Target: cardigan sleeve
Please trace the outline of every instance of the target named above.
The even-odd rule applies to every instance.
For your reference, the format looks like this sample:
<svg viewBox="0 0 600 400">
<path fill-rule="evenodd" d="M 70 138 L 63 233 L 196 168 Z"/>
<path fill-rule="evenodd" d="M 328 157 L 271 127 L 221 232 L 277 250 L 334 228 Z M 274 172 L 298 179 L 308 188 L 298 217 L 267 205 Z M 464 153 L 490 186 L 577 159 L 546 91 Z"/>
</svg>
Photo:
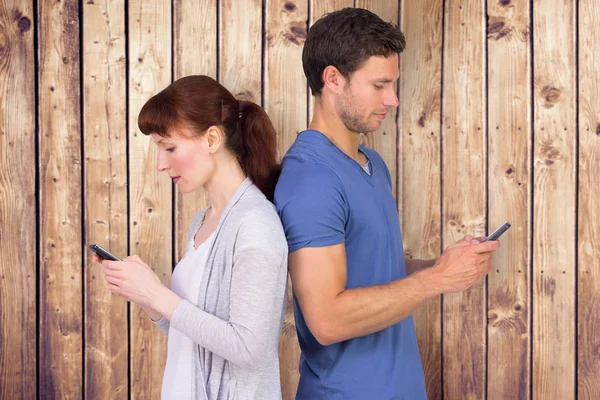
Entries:
<svg viewBox="0 0 600 400">
<path fill-rule="evenodd" d="M 162 333 L 168 336 L 169 328 L 170 324 L 169 320 L 164 317 L 162 317 L 162 318 L 156 321 L 153 321 L 154 324 L 159 328 Z"/>
<path fill-rule="evenodd" d="M 194 340 L 198 345 L 243 368 L 249 368 L 262 360 L 272 341 L 279 338 L 280 325 L 272 323 L 274 313 L 282 313 L 287 279 L 287 244 L 279 221 L 273 210 L 274 218 L 260 218 L 260 213 L 254 214 L 242 222 L 235 239 L 230 296 L 230 308 L 229 319 L 225 320 L 204 311 L 185 300 L 181 301 L 171 317 L 171 325 Z"/>
</svg>

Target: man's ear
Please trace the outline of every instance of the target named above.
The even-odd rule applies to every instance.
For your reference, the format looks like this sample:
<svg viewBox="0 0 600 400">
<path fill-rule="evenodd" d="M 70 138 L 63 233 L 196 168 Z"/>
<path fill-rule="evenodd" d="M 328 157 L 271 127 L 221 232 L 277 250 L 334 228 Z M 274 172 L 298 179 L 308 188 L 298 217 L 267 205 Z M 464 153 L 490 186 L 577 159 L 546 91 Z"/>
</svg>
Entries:
<svg viewBox="0 0 600 400">
<path fill-rule="evenodd" d="M 322 76 L 325 88 L 334 93 L 337 94 L 341 93 L 344 89 L 346 84 L 346 79 L 340 72 L 336 67 L 329 65 L 324 70 Z"/>
<path fill-rule="evenodd" d="M 220 128 L 216 126 L 211 126 L 206 132 L 204 136 L 207 141 L 208 145 L 208 149 L 209 153 L 213 154 L 217 152 L 222 145 L 224 132 Z"/>
</svg>

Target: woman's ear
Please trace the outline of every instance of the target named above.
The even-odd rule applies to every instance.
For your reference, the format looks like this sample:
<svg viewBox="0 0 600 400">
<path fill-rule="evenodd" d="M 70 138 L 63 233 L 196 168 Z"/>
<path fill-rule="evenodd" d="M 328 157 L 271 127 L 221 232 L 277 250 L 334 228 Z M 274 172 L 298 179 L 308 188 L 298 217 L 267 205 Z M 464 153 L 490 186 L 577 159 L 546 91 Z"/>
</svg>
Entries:
<svg viewBox="0 0 600 400">
<path fill-rule="evenodd" d="M 220 147 L 222 146 L 224 133 L 219 127 L 215 126 L 211 126 L 206 132 L 204 136 L 206 138 L 208 145 L 208 149 L 209 153 L 213 154 L 217 152 Z"/>
</svg>

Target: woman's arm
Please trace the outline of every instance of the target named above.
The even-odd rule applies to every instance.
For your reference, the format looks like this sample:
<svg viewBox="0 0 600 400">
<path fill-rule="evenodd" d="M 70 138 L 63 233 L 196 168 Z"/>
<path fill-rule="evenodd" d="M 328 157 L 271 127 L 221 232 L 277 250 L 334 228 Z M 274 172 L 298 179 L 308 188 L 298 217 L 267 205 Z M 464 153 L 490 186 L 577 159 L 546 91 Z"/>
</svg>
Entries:
<svg viewBox="0 0 600 400">
<path fill-rule="evenodd" d="M 197 344 L 243 368 L 248 368 L 263 359 L 270 342 L 279 339 L 279 324 L 273 324 L 273 313 L 283 313 L 283 302 L 287 276 L 287 245 L 282 232 L 267 226 L 263 223 L 255 221 L 242 227 L 237 237 L 230 295 L 230 316 L 228 322 L 202 310 L 185 300 L 180 299 L 169 290 L 156 297 L 157 303 L 152 306 L 163 315 L 172 320 L 169 324 L 194 340 Z"/>
</svg>

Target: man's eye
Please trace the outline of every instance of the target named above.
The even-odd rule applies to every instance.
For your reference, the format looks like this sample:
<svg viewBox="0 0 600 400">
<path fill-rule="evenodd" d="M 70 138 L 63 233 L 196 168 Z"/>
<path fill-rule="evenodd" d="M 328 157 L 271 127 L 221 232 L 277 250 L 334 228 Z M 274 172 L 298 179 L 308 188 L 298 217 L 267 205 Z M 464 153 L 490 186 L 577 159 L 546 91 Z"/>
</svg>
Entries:
<svg viewBox="0 0 600 400">
<path fill-rule="evenodd" d="M 383 85 L 380 85 L 376 84 L 374 85 L 376 89 L 383 89 Z"/>
<path fill-rule="evenodd" d="M 172 152 L 176 149 L 173 147 L 169 148 L 167 148 L 164 150 L 168 152 Z"/>
</svg>

